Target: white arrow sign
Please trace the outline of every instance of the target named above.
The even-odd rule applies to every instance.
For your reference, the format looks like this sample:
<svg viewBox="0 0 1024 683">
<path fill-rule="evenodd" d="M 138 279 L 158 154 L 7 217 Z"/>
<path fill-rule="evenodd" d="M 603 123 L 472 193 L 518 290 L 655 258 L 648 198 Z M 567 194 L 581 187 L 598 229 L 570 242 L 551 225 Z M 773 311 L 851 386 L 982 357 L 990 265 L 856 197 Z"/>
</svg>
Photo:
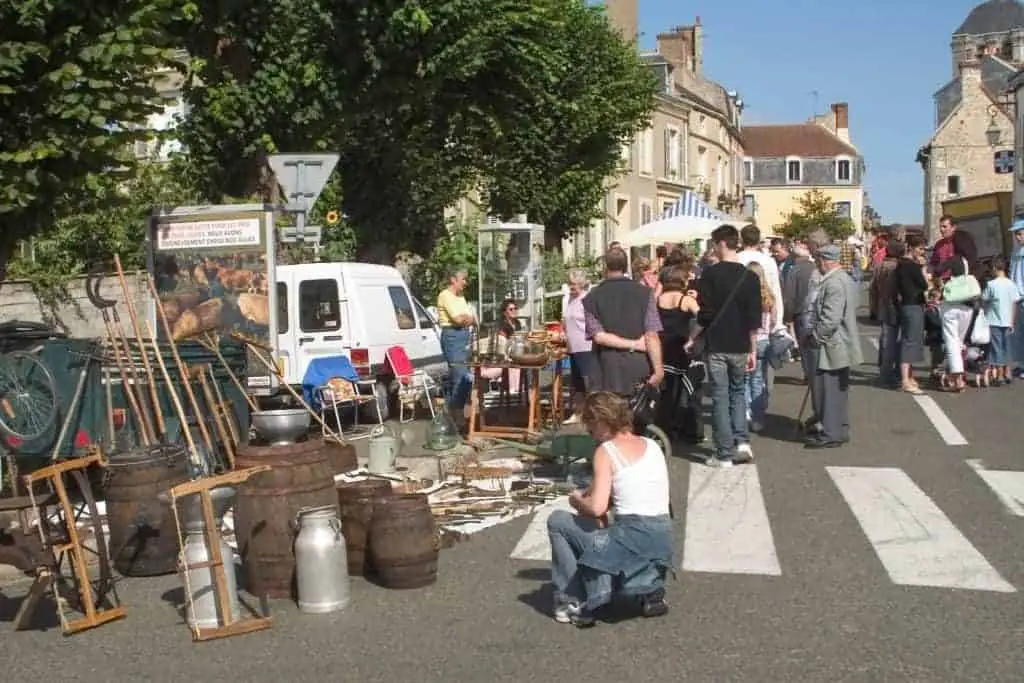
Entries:
<svg viewBox="0 0 1024 683">
<path fill-rule="evenodd" d="M 338 162 L 340 155 L 333 153 L 318 154 L 310 153 L 269 155 L 268 162 L 287 199 L 288 210 L 300 213 L 308 213 L 313 207 L 323 188 Z"/>
<path fill-rule="evenodd" d="M 1024 472 L 1004 470 L 985 470 L 982 460 L 972 459 L 966 462 L 982 479 L 1013 516 L 1024 517 Z"/>
</svg>

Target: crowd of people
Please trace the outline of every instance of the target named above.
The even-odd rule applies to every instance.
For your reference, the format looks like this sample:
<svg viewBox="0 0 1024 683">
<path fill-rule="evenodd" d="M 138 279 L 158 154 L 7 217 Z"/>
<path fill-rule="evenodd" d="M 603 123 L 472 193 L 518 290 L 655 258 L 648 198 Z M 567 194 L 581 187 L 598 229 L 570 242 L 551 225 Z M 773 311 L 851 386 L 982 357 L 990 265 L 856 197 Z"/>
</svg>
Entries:
<svg viewBox="0 0 1024 683">
<path fill-rule="evenodd" d="M 712 449 L 705 462 L 710 467 L 729 468 L 754 461 L 750 434 L 764 429 L 772 393 L 773 376 L 786 360 L 800 361 L 812 414 L 804 424 L 807 449 L 839 448 L 850 442 L 849 397 L 851 369 L 863 363 L 858 317 L 861 275 L 871 272 L 869 313 L 880 325 L 878 362 L 881 382 L 915 395 L 923 391 L 913 372 L 929 348 L 937 388 L 964 392 L 970 372 L 979 386 L 1006 385 L 1021 370 L 1012 366 L 1024 359 L 1024 334 L 1013 334 L 1024 291 L 1024 218 L 1012 225 L 1016 246 L 1012 262 L 1000 257 L 979 264 L 973 240 L 943 215 L 940 236 L 929 257 L 923 237 L 901 233 L 875 235 L 868 251 L 858 239 L 833 242 L 822 231 L 799 240 L 777 239 L 765 244 L 757 227 L 722 225 L 712 233 L 705 253 L 699 256 L 681 247 L 659 246 L 654 259 L 630 259 L 620 244 L 612 243 L 604 256 L 604 279 L 591 287 L 585 272 L 571 271 L 562 317 L 569 352 L 575 412 L 568 422 L 581 421 L 599 445 L 594 455 L 592 484 L 568 497 L 576 513 L 556 512 L 549 519 L 556 620 L 584 627 L 594 624 L 593 613 L 619 592 L 637 597 L 644 617 L 667 613 L 663 581 L 672 564 L 671 510 L 666 456 L 657 442 L 637 434 L 629 399 L 643 386 L 659 395 L 656 422 L 674 439 L 698 443 L 704 439 L 702 402 L 710 396 Z M 446 319 L 461 321 L 462 308 L 451 306 Z M 451 398 L 465 400 L 461 390 Z"/>
</svg>

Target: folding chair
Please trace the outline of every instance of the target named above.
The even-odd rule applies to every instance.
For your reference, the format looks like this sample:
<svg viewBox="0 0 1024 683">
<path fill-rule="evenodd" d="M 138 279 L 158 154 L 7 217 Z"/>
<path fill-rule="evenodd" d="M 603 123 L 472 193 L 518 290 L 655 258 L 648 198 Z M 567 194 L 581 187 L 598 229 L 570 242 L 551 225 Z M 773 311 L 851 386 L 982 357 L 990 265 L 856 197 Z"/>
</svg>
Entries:
<svg viewBox="0 0 1024 683">
<path fill-rule="evenodd" d="M 399 345 L 388 347 L 385 353 L 385 359 L 392 373 L 398 382 L 398 399 L 400 411 L 400 423 L 412 422 L 415 418 L 415 405 L 417 400 L 424 399 L 429 409 L 432 419 L 435 415 L 434 406 L 430 399 L 431 391 L 436 385 L 426 372 L 417 369 L 413 366 L 404 348 Z M 406 418 L 407 405 L 409 409 L 409 417 Z"/>
<path fill-rule="evenodd" d="M 333 359 L 337 366 L 337 374 L 315 389 L 316 401 L 324 418 L 328 410 L 332 411 L 338 428 L 350 441 L 365 438 L 383 433 L 383 419 L 381 409 L 374 392 L 375 384 L 373 380 L 360 379 L 355 368 L 347 357 L 340 356 Z M 364 434 L 347 435 L 343 433 L 338 407 L 354 407 L 354 428 L 359 428 L 359 415 L 361 406 L 373 402 L 378 423 Z M 370 394 L 361 393 L 359 389 L 368 389 Z M 327 429 L 325 425 L 321 427 L 325 437 Z"/>
</svg>

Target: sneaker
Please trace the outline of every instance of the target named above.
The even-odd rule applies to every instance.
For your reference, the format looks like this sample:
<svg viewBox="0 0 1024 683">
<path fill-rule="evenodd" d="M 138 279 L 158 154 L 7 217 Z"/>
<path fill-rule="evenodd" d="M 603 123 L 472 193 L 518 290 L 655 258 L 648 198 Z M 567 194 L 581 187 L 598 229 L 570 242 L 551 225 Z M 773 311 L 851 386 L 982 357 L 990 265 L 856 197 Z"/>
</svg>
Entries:
<svg viewBox="0 0 1024 683">
<path fill-rule="evenodd" d="M 571 623 L 578 628 L 581 629 L 593 627 L 596 623 L 596 620 L 590 611 L 579 610 L 571 616 Z"/>
<path fill-rule="evenodd" d="M 641 597 L 641 605 L 642 613 L 645 618 L 660 617 L 668 613 L 669 609 L 665 599 L 665 590 L 659 588 L 651 593 Z"/>
<path fill-rule="evenodd" d="M 732 458 L 727 458 L 723 459 L 713 456 L 708 458 L 705 462 L 707 466 L 715 468 L 729 468 L 733 467 L 734 463 Z"/>
<path fill-rule="evenodd" d="M 580 613 L 580 608 L 579 603 L 571 602 L 565 603 L 557 603 L 554 608 L 553 617 L 556 622 L 565 624 L 572 623 L 573 618 Z"/>
<path fill-rule="evenodd" d="M 754 456 L 751 445 L 748 443 L 742 443 L 737 446 L 737 454 L 733 460 L 737 464 L 744 464 L 752 462 L 754 458 Z"/>
</svg>

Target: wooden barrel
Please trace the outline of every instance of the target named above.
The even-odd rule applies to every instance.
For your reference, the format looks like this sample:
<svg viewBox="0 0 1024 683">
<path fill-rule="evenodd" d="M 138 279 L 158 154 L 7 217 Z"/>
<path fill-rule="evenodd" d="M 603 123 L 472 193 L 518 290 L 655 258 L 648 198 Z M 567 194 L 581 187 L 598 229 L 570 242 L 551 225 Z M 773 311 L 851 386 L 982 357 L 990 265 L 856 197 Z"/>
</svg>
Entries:
<svg viewBox="0 0 1024 683">
<path fill-rule="evenodd" d="M 106 511 L 109 533 L 108 549 L 114 566 L 124 577 L 153 576 L 176 572 L 179 545 L 175 524 L 169 501 L 160 497 L 172 487 L 190 479 L 189 465 L 184 448 L 174 446 L 156 448 L 140 448 L 125 454 L 112 456 L 106 466 L 103 487 L 106 499 Z"/>
<path fill-rule="evenodd" d="M 386 588 L 405 589 L 424 587 L 436 581 L 439 550 L 436 524 L 425 494 L 405 494 L 380 500 L 375 506 L 369 537 L 370 556 L 378 582 Z"/>
<path fill-rule="evenodd" d="M 367 551 L 367 543 L 369 531 L 372 520 L 375 500 L 393 495 L 393 487 L 389 481 L 378 479 L 369 479 L 361 481 L 342 483 L 337 486 L 337 491 L 346 546 L 349 575 L 364 576 L 372 573 L 372 568 Z"/>
<path fill-rule="evenodd" d="M 332 471 L 335 475 L 349 472 L 358 469 L 358 462 L 355 447 L 350 443 L 344 443 L 327 437 L 324 442 L 328 458 L 332 467 Z"/>
<path fill-rule="evenodd" d="M 248 591 L 257 597 L 288 598 L 295 596 L 295 561 L 293 548 L 296 532 L 295 521 L 301 508 L 337 505 L 333 475 L 323 440 L 311 439 L 307 441 L 285 446 L 241 446 L 236 454 L 235 463 L 237 469 L 268 464 L 272 470 L 255 474 L 238 487 L 234 515 L 234 527 Z"/>
</svg>

